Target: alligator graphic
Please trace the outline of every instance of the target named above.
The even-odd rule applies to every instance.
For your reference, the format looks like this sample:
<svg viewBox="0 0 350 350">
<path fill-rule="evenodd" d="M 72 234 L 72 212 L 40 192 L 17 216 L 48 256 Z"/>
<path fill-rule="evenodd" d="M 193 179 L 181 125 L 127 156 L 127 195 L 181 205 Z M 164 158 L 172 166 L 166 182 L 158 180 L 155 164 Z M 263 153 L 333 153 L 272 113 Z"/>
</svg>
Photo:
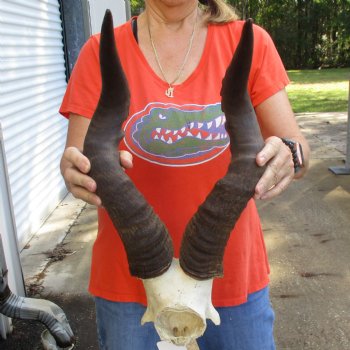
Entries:
<svg viewBox="0 0 350 350">
<path fill-rule="evenodd" d="M 131 117 L 125 127 L 125 143 L 132 152 L 147 160 L 163 165 L 184 166 L 192 165 L 207 161 L 215 157 L 224 151 L 230 142 L 224 126 L 225 122 L 225 117 L 221 109 L 221 103 L 210 105 L 177 105 L 171 104 L 151 103 L 143 111 L 135 114 Z"/>
</svg>

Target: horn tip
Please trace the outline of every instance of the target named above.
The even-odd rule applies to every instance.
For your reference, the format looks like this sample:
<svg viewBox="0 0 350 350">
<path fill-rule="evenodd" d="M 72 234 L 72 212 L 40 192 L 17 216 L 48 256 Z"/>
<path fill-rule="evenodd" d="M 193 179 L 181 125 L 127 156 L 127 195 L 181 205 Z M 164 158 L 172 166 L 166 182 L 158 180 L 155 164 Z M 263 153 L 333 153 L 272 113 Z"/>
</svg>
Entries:
<svg viewBox="0 0 350 350">
<path fill-rule="evenodd" d="M 247 18 L 249 19 L 246 19 L 244 24 L 244 28 L 251 30 L 253 26 L 254 22 L 252 18 Z"/>
<path fill-rule="evenodd" d="M 101 33 L 110 31 L 113 27 L 113 18 L 112 13 L 110 9 L 106 9 L 104 17 L 102 23 L 101 29 Z"/>
<path fill-rule="evenodd" d="M 113 23 L 113 18 L 112 13 L 110 9 L 106 9 L 104 17 L 104 21 L 107 21 Z"/>
</svg>

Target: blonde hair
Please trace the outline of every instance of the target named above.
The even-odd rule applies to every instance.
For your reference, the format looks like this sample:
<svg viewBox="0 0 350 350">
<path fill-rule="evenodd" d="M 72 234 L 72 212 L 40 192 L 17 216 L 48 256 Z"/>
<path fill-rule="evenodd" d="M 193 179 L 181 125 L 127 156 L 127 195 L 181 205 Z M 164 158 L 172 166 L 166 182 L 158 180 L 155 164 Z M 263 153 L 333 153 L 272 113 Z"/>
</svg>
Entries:
<svg viewBox="0 0 350 350">
<path fill-rule="evenodd" d="M 204 11 L 207 16 L 206 21 L 208 23 L 217 24 L 221 24 L 237 20 L 239 17 L 234 8 L 229 5 L 223 0 L 198 0 L 203 6 Z"/>
</svg>

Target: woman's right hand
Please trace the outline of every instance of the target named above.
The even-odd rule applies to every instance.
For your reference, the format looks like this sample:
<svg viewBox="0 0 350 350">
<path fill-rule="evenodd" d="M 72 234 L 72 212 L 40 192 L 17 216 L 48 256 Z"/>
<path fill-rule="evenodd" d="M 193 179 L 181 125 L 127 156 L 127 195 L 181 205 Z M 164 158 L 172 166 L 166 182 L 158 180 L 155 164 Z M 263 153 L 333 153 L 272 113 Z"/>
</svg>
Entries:
<svg viewBox="0 0 350 350">
<path fill-rule="evenodd" d="M 76 147 L 67 147 L 64 152 L 61 161 L 61 173 L 64 179 L 67 189 L 72 193 L 75 198 L 81 199 L 90 204 L 98 206 L 102 205 L 101 199 L 95 194 L 96 188 L 96 182 L 90 177 L 86 174 L 90 171 L 90 162 L 88 158 L 84 156 L 80 150 Z"/>
<path fill-rule="evenodd" d="M 72 193 L 75 198 L 81 199 L 90 204 L 98 206 L 102 206 L 102 201 L 96 194 L 96 183 L 92 178 L 87 175 L 90 170 L 90 162 L 88 158 L 82 154 L 82 152 L 76 147 L 67 147 L 64 152 L 61 161 L 61 173 L 64 179 L 67 189 Z M 121 151 L 120 153 L 121 165 L 125 168 L 132 168 L 132 154 L 126 151 Z"/>
</svg>

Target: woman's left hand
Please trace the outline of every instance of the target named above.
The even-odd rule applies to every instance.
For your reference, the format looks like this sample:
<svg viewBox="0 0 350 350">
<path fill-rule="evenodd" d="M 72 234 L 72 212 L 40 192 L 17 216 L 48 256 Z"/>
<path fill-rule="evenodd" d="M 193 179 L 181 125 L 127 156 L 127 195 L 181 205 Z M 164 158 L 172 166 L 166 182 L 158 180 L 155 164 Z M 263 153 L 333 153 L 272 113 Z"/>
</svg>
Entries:
<svg viewBox="0 0 350 350">
<path fill-rule="evenodd" d="M 255 189 L 254 199 L 270 199 L 278 195 L 286 189 L 294 177 L 294 166 L 290 149 L 282 141 L 279 137 L 273 136 L 265 139 L 265 145 L 261 152 L 258 153 L 256 161 L 259 166 L 263 166 L 266 165 L 266 169 L 263 175 L 260 179 Z"/>
</svg>

